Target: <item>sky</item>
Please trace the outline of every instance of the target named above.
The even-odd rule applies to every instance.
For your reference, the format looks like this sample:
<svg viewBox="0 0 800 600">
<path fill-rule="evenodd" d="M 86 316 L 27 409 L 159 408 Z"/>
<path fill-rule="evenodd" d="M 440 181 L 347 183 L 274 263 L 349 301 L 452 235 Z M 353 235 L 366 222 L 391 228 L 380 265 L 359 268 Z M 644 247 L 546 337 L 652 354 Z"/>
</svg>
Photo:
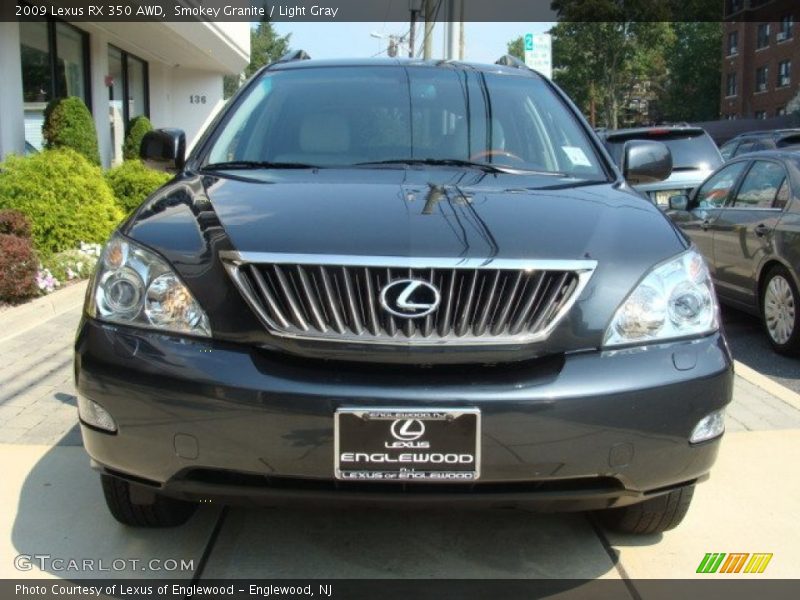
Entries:
<svg viewBox="0 0 800 600">
<path fill-rule="evenodd" d="M 402 35 L 408 32 L 408 24 L 397 22 L 316 23 L 310 22 L 274 22 L 274 27 L 282 35 L 291 33 L 291 49 L 303 49 L 313 58 L 369 57 L 374 55 L 385 56 L 387 41 L 371 37 L 373 32 L 386 36 L 390 34 Z M 525 33 L 539 34 L 548 31 L 554 24 L 543 22 L 523 23 L 493 22 L 485 23 L 467 22 L 465 26 L 465 61 L 492 63 L 507 52 L 506 43 Z M 437 23 L 434 30 L 433 53 L 434 58 L 441 58 L 443 54 L 443 40 L 444 24 Z M 417 25 L 417 48 L 424 33 L 422 24 Z"/>
</svg>

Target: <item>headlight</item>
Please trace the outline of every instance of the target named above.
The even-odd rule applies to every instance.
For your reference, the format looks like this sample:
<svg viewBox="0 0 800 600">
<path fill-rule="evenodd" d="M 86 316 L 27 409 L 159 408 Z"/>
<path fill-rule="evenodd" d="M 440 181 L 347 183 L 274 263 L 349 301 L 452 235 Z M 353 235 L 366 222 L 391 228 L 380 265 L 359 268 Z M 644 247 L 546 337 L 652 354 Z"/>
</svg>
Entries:
<svg viewBox="0 0 800 600">
<path fill-rule="evenodd" d="M 617 310 L 605 334 L 604 347 L 635 343 L 643 343 L 709 333 L 718 329 L 718 306 L 708 271 L 702 256 L 694 248 L 654 268 L 638 285 Z"/>
<path fill-rule="evenodd" d="M 211 333 L 207 316 L 190 292 L 164 260 L 152 252 L 118 235 L 114 235 L 103 250 L 94 279 L 94 287 L 86 310 L 90 316 L 111 322 L 209 337 Z"/>
</svg>

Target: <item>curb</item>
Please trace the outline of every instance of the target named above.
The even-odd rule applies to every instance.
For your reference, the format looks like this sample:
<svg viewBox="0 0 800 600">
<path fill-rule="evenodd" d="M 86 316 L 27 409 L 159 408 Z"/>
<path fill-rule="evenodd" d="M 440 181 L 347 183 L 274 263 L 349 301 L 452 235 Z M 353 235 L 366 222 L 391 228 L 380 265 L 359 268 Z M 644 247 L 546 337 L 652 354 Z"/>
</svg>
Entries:
<svg viewBox="0 0 800 600">
<path fill-rule="evenodd" d="M 735 360 L 734 363 L 734 370 L 736 374 L 752 384 L 760 388 L 799 410 L 800 410 L 800 395 L 792 390 L 774 381 L 768 377 L 761 374 L 740 362 Z"/>
<path fill-rule="evenodd" d="M 7 341 L 38 326 L 46 321 L 82 306 L 86 290 L 87 281 L 81 281 L 22 305 L 6 309 L 0 313 L 0 343 Z"/>
</svg>

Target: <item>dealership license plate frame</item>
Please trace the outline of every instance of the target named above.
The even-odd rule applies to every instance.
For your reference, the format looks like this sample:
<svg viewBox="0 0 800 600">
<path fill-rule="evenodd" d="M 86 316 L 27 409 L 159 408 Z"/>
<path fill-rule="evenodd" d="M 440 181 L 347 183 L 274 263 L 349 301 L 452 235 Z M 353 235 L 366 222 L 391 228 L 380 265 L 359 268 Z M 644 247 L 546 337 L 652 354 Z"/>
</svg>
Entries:
<svg viewBox="0 0 800 600">
<path fill-rule="evenodd" d="M 404 483 L 415 482 L 433 483 L 476 482 L 481 476 L 481 433 L 482 417 L 480 409 L 469 407 L 441 408 L 349 407 L 339 407 L 334 414 L 334 475 L 337 480 L 352 481 L 371 481 Z M 342 417 L 356 417 L 363 420 L 386 422 L 387 434 L 391 434 L 391 424 L 396 420 L 413 419 L 425 422 L 447 420 L 452 421 L 465 416 L 474 416 L 472 453 L 474 458 L 474 469 L 470 471 L 462 470 L 433 469 L 428 471 L 412 469 L 410 473 L 404 474 L 398 469 L 383 470 L 379 469 L 342 469 L 341 464 L 342 447 L 341 432 Z M 460 474 L 470 473 L 470 478 L 458 477 L 448 478 L 447 474 Z M 409 452 L 426 451 L 415 449 L 404 449 Z M 429 448 L 430 453 L 437 453 L 437 448 Z M 361 475 L 350 475 L 357 472 Z"/>
</svg>

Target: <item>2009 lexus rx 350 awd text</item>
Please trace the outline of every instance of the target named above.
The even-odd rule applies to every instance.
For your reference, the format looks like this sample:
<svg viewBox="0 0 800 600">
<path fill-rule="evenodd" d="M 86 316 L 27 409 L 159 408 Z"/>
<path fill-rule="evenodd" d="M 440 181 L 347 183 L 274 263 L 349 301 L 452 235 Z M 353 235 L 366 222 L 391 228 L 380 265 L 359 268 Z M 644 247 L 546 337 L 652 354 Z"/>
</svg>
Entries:
<svg viewBox="0 0 800 600">
<path fill-rule="evenodd" d="M 705 264 L 685 236 L 656 208 L 627 186 L 668 177 L 672 162 L 666 146 L 649 140 L 628 142 L 619 172 L 587 123 L 565 95 L 545 78 L 506 57 L 495 65 L 390 60 L 322 61 L 287 59 L 263 69 L 243 87 L 184 159 L 185 137 L 177 130 L 152 131 L 142 142 L 143 159 L 178 170 L 175 178 L 144 202 L 108 241 L 90 288 L 76 343 L 75 366 L 83 437 L 112 513 L 121 522 L 139 527 L 184 523 L 200 499 L 224 503 L 324 501 L 345 504 L 527 506 L 548 510 L 596 510 L 609 525 L 640 534 L 675 527 L 687 511 L 695 484 L 706 478 L 717 454 L 732 388 L 732 360 L 719 327 L 717 303 Z"/>
</svg>

